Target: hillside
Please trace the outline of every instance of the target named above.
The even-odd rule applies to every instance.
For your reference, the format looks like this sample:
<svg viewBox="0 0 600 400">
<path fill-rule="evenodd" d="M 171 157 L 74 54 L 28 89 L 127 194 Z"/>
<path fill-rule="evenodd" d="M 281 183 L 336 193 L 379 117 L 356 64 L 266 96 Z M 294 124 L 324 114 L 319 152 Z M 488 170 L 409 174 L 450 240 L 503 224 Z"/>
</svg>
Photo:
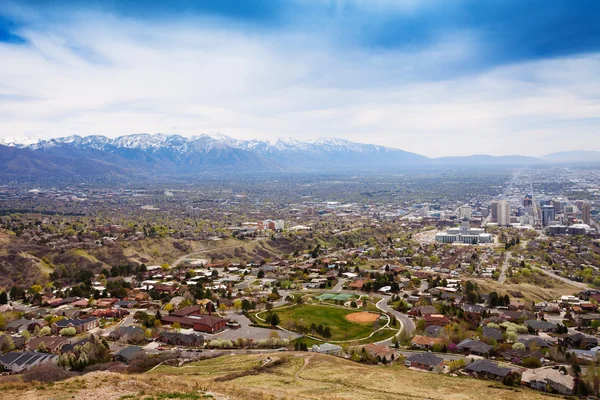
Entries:
<svg viewBox="0 0 600 400">
<path fill-rule="evenodd" d="M 113 246 L 105 246 L 89 249 L 54 250 L 48 247 L 27 242 L 17 237 L 0 232 L 0 287 L 9 287 L 15 284 L 27 287 L 35 283 L 46 283 L 50 272 L 62 265 L 71 270 L 74 265 L 77 270 L 88 269 L 98 274 L 103 268 L 128 264 L 142 264 L 150 265 L 171 264 L 192 253 L 215 262 L 225 260 L 240 262 L 259 261 L 265 259 L 276 260 L 296 250 L 306 250 L 310 244 L 304 243 L 294 243 L 286 239 L 276 240 L 245 241 L 231 240 L 214 241 L 210 240 L 196 241 L 167 238 L 156 238 L 133 241 L 122 241 Z M 48 260 L 50 264 L 45 263 L 42 259 Z"/>
<path fill-rule="evenodd" d="M 481 399 L 483 395 L 489 400 L 510 398 L 514 400 L 531 400 L 549 398 L 541 393 L 521 388 L 510 388 L 494 382 L 463 377 L 454 377 L 409 370 L 402 365 L 384 366 L 368 366 L 329 356 L 306 353 L 278 353 L 269 354 L 224 356 L 179 367 L 159 367 L 153 371 L 142 375 L 127 375 L 105 372 L 97 372 L 51 385 L 17 384 L 4 384 L 3 395 L 12 399 L 64 398 L 65 394 L 74 399 L 160 399 L 173 398 L 196 399 L 338 399 L 358 400 L 411 399 Z M 264 363 L 269 358 L 273 361 Z"/>
</svg>

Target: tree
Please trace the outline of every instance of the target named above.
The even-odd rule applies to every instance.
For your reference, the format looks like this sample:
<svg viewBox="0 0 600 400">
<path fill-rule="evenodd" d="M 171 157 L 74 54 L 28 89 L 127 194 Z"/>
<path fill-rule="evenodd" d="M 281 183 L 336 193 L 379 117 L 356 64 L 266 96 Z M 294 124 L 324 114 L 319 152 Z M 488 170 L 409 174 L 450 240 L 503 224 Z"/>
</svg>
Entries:
<svg viewBox="0 0 600 400">
<path fill-rule="evenodd" d="M 8 296 L 6 292 L 4 291 L 3 290 L 0 294 L 0 305 L 3 305 L 8 303 Z"/>
<path fill-rule="evenodd" d="M 30 291 L 33 293 L 38 293 L 42 292 L 42 286 L 36 284 L 31 286 Z"/>
<path fill-rule="evenodd" d="M 263 279 L 265 275 L 264 270 L 259 270 L 258 275 L 257 273 L 257 278 L 259 279 Z"/>
<path fill-rule="evenodd" d="M 323 336 L 326 340 L 327 339 L 331 338 L 332 334 L 330 329 L 329 327 L 325 327 L 323 330 Z"/>
<path fill-rule="evenodd" d="M 180 323 L 178 322 L 176 322 L 172 324 L 172 328 L 178 332 L 180 331 L 181 327 Z"/>
<path fill-rule="evenodd" d="M 280 321 L 279 316 L 278 317 L 277 313 L 273 313 L 270 321 L 271 325 L 275 327 L 275 326 L 279 325 Z"/>
<path fill-rule="evenodd" d="M 5 335 L 0 338 L 0 353 L 4 353 L 12 351 L 16 348 L 12 339 L 9 335 Z"/>
</svg>

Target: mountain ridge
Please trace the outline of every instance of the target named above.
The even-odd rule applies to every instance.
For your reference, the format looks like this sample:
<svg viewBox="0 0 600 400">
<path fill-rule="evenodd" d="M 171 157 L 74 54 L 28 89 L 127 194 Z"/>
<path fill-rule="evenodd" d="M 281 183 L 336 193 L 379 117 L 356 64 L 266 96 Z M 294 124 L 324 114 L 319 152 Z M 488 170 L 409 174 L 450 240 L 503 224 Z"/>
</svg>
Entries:
<svg viewBox="0 0 600 400">
<path fill-rule="evenodd" d="M 399 149 L 373 144 L 359 143 L 337 138 L 321 138 L 310 142 L 289 138 L 280 138 L 274 141 L 236 139 L 222 134 L 204 134 L 190 137 L 174 134 L 151 134 L 143 133 L 119 136 L 115 138 L 98 135 L 83 136 L 77 135 L 35 141 L 30 137 L 21 142 L 13 137 L 0 139 L 0 175 L 19 176 L 65 176 L 109 174 L 115 175 L 144 174 L 162 175 L 177 174 L 216 173 L 228 171 L 264 172 L 353 171 L 392 171 L 399 168 L 448 165 L 459 166 L 541 165 L 550 163 L 581 162 L 600 162 L 600 152 L 565 152 L 553 153 L 539 158 L 519 155 L 495 156 L 478 154 L 469 156 L 432 158 Z"/>
</svg>

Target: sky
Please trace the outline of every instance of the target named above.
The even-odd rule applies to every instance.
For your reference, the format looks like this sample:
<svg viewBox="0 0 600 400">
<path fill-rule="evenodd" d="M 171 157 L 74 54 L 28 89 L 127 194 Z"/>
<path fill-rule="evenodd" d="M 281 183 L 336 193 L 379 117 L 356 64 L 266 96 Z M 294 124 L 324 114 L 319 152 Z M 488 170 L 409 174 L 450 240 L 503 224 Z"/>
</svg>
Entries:
<svg viewBox="0 0 600 400">
<path fill-rule="evenodd" d="M 562 150 L 600 150 L 600 0 L 259 0 L 139 1 L 126 0 L 86 1 L 0 0 L 0 137 L 41 138 L 97 134 L 112 137 L 135 133 L 175 133 L 187 136 L 216 132 L 240 139 L 276 140 L 279 136 L 307 140 L 332 137 L 399 148 L 432 157 L 478 154 L 539 156 Z"/>
</svg>

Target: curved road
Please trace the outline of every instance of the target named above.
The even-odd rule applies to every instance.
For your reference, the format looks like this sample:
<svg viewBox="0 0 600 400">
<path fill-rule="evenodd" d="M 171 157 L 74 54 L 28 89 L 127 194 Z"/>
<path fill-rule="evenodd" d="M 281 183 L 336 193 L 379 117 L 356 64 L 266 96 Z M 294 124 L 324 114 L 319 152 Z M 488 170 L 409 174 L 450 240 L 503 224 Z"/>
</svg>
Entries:
<svg viewBox="0 0 600 400">
<path fill-rule="evenodd" d="M 388 306 L 388 303 L 391 297 L 385 296 L 376 304 L 377 308 L 390 315 L 395 317 L 401 325 L 401 329 L 400 329 L 398 334 L 404 331 L 407 335 L 412 336 L 416 328 L 414 321 L 406 315 L 399 312 Z M 384 340 L 376 343 L 378 344 L 390 346 L 392 343 L 392 338 Z"/>
</svg>

